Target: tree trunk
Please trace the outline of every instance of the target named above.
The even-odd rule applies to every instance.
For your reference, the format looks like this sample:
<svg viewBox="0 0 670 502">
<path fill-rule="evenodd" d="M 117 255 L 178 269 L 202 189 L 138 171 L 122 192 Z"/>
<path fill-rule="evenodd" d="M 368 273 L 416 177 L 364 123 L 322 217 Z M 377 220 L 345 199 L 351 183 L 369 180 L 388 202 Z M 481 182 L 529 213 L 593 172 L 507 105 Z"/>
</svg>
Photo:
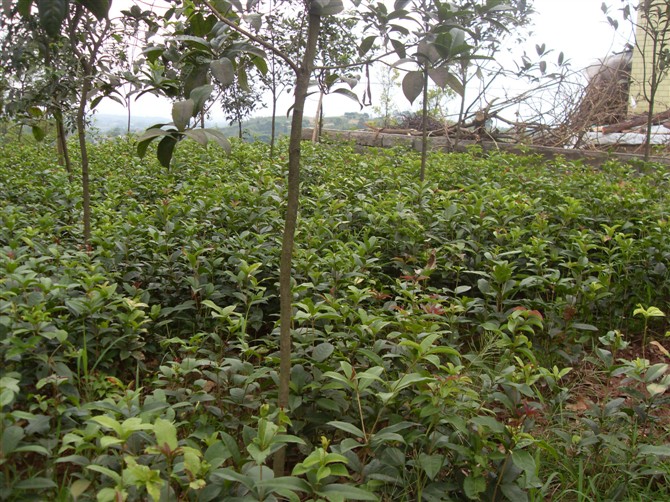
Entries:
<svg viewBox="0 0 670 502">
<path fill-rule="evenodd" d="M 91 232 L 90 190 L 89 183 L 89 162 L 86 142 L 85 113 L 87 98 L 91 87 L 90 76 L 88 72 L 84 76 L 79 106 L 76 118 L 76 122 L 80 149 L 81 153 L 82 196 L 84 235 L 84 243 L 87 248 L 90 242 Z"/>
<path fill-rule="evenodd" d="M 421 158 L 420 177 L 420 181 L 423 182 L 425 178 L 425 170 L 427 158 L 428 136 L 428 82 L 429 75 L 428 72 L 428 64 L 426 63 L 424 67 L 423 96 L 422 119 L 422 141 Z"/>
<path fill-rule="evenodd" d="M 64 165 L 68 175 L 68 179 L 71 184 L 74 181 L 73 176 L 73 172 L 67 144 L 67 141 L 65 129 L 63 122 L 62 116 L 59 111 L 56 117 L 57 149 L 58 149 L 59 164 Z"/>
<path fill-rule="evenodd" d="M 299 193 L 302 127 L 304 107 L 314 60 L 321 19 L 319 15 L 309 14 L 307 43 L 302 63 L 296 76 L 295 99 L 293 110 L 289 147 L 287 204 L 280 262 L 280 362 L 278 400 L 278 406 L 284 410 L 288 409 L 289 399 L 292 346 L 291 328 L 292 318 L 292 303 L 291 276 L 292 258 L 299 202 Z M 285 447 L 275 454 L 273 468 L 276 476 L 283 476 L 285 468 Z"/>
<path fill-rule="evenodd" d="M 320 94 L 314 121 L 314 125 L 312 137 L 312 142 L 318 142 L 320 138 L 321 124 L 321 115 L 322 105 L 324 93 L 321 90 Z"/>
</svg>

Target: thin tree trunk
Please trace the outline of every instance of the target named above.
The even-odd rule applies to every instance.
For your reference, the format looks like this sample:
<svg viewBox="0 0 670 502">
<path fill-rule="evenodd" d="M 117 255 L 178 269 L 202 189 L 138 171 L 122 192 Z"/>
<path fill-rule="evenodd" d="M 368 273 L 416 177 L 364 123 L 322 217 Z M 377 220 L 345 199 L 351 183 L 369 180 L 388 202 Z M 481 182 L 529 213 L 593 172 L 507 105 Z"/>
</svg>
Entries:
<svg viewBox="0 0 670 502">
<path fill-rule="evenodd" d="M 277 104 L 276 91 L 273 83 L 272 98 L 272 112 L 271 127 L 270 150 L 270 158 L 273 159 L 274 157 L 275 140 L 276 132 L 276 114 Z"/>
<path fill-rule="evenodd" d="M 68 175 L 68 179 L 71 184 L 74 181 L 71 161 L 67 144 L 67 140 L 62 115 L 58 111 L 56 118 L 57 146 L 60 165 L 64 165 Z"/>
<path fill-rule="evenodd" d="M 427 156 L 427 147 L 428 140 L 427 136 L 428 126 L 428 80 L 429 76 L 428 71 L 428 64 L 426 63 L 424 67 L 423 96 L 422 119 L 422 143 L 421 158 L 420 177 L 420 181 L 423 182 L 425 178 L 425 171 Z"/>
<path fill-rule="evenodd" d="M 295 99 L 292 118 L 289 148 L 287 205 L 280 261 L 280 362 L 278 400 L 278 406 L 284 410 L 288 409 L 289 399 L 292 345 L 291 329 L 292 313 L 291 266 L 299 202 L 302 123 L 306 98 L 313 66 L 321 20 L 319 15 L 309 14 L 307 43 L 302 63 L 296 76 Z M 285 468 L 285 447 L 275 453 L 273 469 L 276 476 L 283 476 Z"/>
<path fill-rule="evenodd" d="M 314 123 L 312 138 L 312 142 L 316 142 L 319 140 L 320 136 L 321 121 L 320 120 L 324 93 L 321 90 L 319 97 L 319 99 L 315 116 Z"/>
<path fill-rule="evenodd" d="M 91 232 L 90 190 L 89 181 L 89 164 L 87 147 L 86 142 L 85 113 L 87 98 L 91 88 L 90 75 L 86 71 L 81 91 L 81 96 L 76 119 L 78 136 L 81 153 L 82 196 L 84 233 L 84 242 L 87 248 L 90 242 Z"/>
<path fill-rule="evenodd" d="M 126 96 L 127 119 L 127 130 L 126 134 L 129 135 L 131 130 L 131 102 L 129 94 L 128 96 Z"/>
</svg>

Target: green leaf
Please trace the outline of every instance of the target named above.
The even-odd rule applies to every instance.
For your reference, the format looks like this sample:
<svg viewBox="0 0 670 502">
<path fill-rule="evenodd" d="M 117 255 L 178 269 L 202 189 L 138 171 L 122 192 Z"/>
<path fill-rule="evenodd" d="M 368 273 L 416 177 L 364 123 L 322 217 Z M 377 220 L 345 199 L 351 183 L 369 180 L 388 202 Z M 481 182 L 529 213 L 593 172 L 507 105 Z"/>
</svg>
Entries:
<svg viewBox="0 0 670 502">
<path fill-rule="evenodd" d="M 322 362 L 328 358 L 332 354 L 334 350 L 334 345 L 328 342 L 324 342 L 314 347 L 312 351 L 312 358 L 317 362 Z"/>
<path fill-rule="evenodd" d="M 231 146 L 229 141 L 222 132 L 214 129 L 204 129 L 205 132 L 208 138 L 216 143 L 229 155 L 231 151 Z"/>
<path fill-rule="evenodd" d="M 364 39 L 363 40 L 360 45 L 359 50 L 359 56 L 364 56 L 373 46 L 375 42 L 376 38 L 376 36 L 372 35 L 374 36 L 369 36 Z"/>
<path fill-rule="evenodd" d="M 37 0 L 40 25 L 44 28 L 48 35 L 53 38 L 60 34 L 62 24 L 67 15 L 69 7 L 69 0 Z"/>
<path fill-rule="evenodd" d="M 511 483 L 504 483 L 500 485 L 500 487 L 502 492 L 509 501 L 516 502 L 528 502 L 528 494 L 522 489 L 518 485 Z"/>
<path fill-rule="evenodd" d="M 137 154 L 142 158 L 146 155 L 146 151 L 149 145 L 156 137 L 169 135 L 172 132 L 157 128 L 150 128 L 143 133 L 138 139 L 137 148 Z"/>
<path fill-rule="evenodd" d="M 71 497 L 75 500 L 83 494 L 88 488 L 91 484 L 91 481 L 84 479 L 79 479 L 74 481 L 70 487 L 70 493 Z"/>
<path fill-rule="evenodd" d="M 107 18 L 108 16 L 111 4 L 110 0 L 76 0 L 100 21 Z"/>
<path fill-rule="evenodd" d="M 449 84 L 447 80 L 450 73 L 448 69 L 444 67 L 438 67 L 436 68 L 429 68 L 428 72 L 429 76 L 434 83 L 439 87 L 443 89 Z"/>
<path fill-rule="evenodd" d="M 195 110 L 195 103 L 193 99 L 186 99 L 188 100 L 179 101 L 174 103 L 172 109 L 172 116 L 174 124 L 178 131 L 184 131 L 188 125 L 190 119 L 194 116 Z"/>
<path fill-rule="evenodd" d="M 111 417 L 106 415 L 99 415 L 101 416 L 92 417 L 91 421 L 95 422 L 101 425 L 106 428 L 111 429 L 120 437 L 123 433 L 122 426 L 118 421 Z"/>
<path fill-rule="evenodd" d="M 19 443 L 25 434 L 24 429 L 18 426 L 13 425 L 8 427 L 3 431 L 0 443 L 0 450 L 5 457 L 14 452 Z"/>
<path fill-rule="evenodd" d="M 446 84 L 455 92 L 461 96 L 465 95 L 464 94 L 465 90 L 463 83 L 455 75 L 448 71 L 445 76 Z"/>
<path fill-rule="evenodd" d="M 431 455 L 424 453 L 420 453 L 419 458 L 419 464 L 426 474 L 430 480 L 434 480 L 435 478 L 442 468 L 445 462 L 445 456 L 436 454 Z"/>
<path fill-rule="evenodd" d="M 213 90 L 213 86 L 208 84 L 203 86 L 198 87 L 192 90 L 189 97 L 194 102 L 193 109 L 193 114 L 194 116 L 201 112 L 206 102 L 212 94 Z"/>
<path fill-rule="evenodd" d="M 31 128 L 33 136 L 34 137 L 36 141 L 40 142 L 45 138 L 46 134 L 46 133 L 43 128 L 40 127 L 36 125 L 32 125 Z"/>
<path fill-rule="evenodd" d="M 666 457 L 670 457 L 670 445 L 647 445 L 649 444 L 640 446 L 638 450 L 639 454 L 644 455 L 659 456 Z"/>
<path fill-rule="evenodd" d="M 154 422 L 154 431 L 158 447 L 161 448 L 166 443 L 171 451 L 176 450 L 178 446 L 177 433 L 176 428 L 172 422 L 159 418 Z"/>
<path fill-rule="evenodd" d="M 338 14 L 344 10 L 343 0 L 312 0 L 309 4 L 309 14 L 314 15 L 323 16 L 334 15 Z"/>
<path fill-rule="evenodd" d="M 17 5 L 17 10 L 20 15 L 25 18 L 29 17 L 32 8 L 33 0 L 18 0 Z M 11 0 L 8 1 L 11 3 Z"/>
<path fill-rule="evenodd" d="M 259 488 L 262 488 L 273 491 L 282 490 L 289 490 L 293 492 L 310 492 L 311 488 L 307 482 L 301 478 L 290 476 L 284 476 L 260 481 L 255 485 Z"/>
<path fill-rule="evenodd" d="M 114 471 L 106 467 L 94 464 L 86 466 L 86 469 L 97 472 L 106 476 L 110 478 L 117 484 L 121 484 L 122 480 L 121 475 Z"/>
<path fill-rule="evenodd" d="M 475 417 L 470 420 L 472 424 L 473 423 L 478 426 L 486 428 L 495 433 L 505 433 L 505 425 L 496 420 L 494 417 L 484 416 L 478 416 L 480 417 Z"/>
<path fill-rule="evenodd" d="M 658 363 L 648 368 L 644 376 L 645 382 L 652 382 L 656 380 L 665 374 L 668 369 L 669 365 L 665 363 Z"/>
<path fill-rule="evenodd" d="M 337 484 L 329 484 L 320 489 L 318 493 L 321 495 L 326 495 L 326 500 L 364 500 L 375 501 L 379 500 L 375 494 L 365 490 L 349 485 L 341 484 Z"/>
<path fill-rule="evenodd" d="M 183 134 L 188 138 L 192 139 L 205 147 L 208 143 L 209 139 L 204 129 L 191 129 L 183 131 Z"/>
<path fill-rule="evenodd" d="M 477 500 L 481 497 L 478 495 L 486 490 L 486 483 L 485 479 L 481 476 L 469 476 L 465 478 L 463 485 L 464 490 L 467 497 L 472 500 Z"/>
<path fill-rule="evenodd" d="M 59 487 L 53 480 L 47 478 L 41 477 L 34 477 L 20 481 L 14 485 L 14 488 L 20 490 L 47 490 Z"/>
<path fill-rule="evenodd" d="M 344 88 L 336 88 L 331 92 L 343 95 L 359 104 L 360 104 L 360 101 L 358 97 L 355 93 L 348 89 Z"/>
<path fill-rule="evenodd" d="M 210 69 L 213 76 L 221 85 L 226 86 L 232 84 L 234 81 L 235 73 L 233 65 L 229 58 L 224 57 L 218 60 L 212 61 L 210 64 Z"/>
<path fill-rule="evenodd" d="M 365 435 L 361 429 L 354 425 L 347 422 L 339 421 L 331 421 L 326 424 L 344 431 L 354 435 L 355 436 L 360 438 L 365 439 Z"/>
<path fill-rule="evenodd" d="M 598 331 L 598 328 L 592 325 L 583 323 L 574 323 L 570 325 L 572 326 L 571 327 L 577 330 L 592 331 Z"/>
<path fill-rule="evenodd" d="M 177 143 L 177 139 L 172 136 L 167 136 L 159 142 L 157 149 L 157 155 L 158 159 L 162 166 L 169 168 L 172 158 L 175 147 Z"/>
<path fill-rule="evenodd" d="M 413 71 L 407 73 L 403 79 L 402 84 L 402 89 L 405 96 L 409 101 L 411 105 L 421 93 L 424 85 L 424 79 L 422 71 Z"/>
</svg>

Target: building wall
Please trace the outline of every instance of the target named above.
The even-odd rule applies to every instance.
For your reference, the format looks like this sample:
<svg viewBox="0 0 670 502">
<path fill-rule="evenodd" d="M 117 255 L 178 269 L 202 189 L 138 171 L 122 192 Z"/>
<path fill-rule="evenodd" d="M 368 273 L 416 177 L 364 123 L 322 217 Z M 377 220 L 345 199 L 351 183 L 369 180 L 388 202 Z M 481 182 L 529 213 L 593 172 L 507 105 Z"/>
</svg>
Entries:
<svg viewBox="0 0 670 502">
<path fill-rule="evenodd" d="M 649 95 L 651 75 L 650 69 L 651 67 L 653 41 L 648 37 L 642 24 L 643 20 L 640 18 L 640 23 L 637 28 L 636 33 L 636 46 L 633 50 L 631 77 L 629 97 L 629 114 L 636 114 L 645 113 L 648 109 L 648 104 L 644 97 L 644 92 L 645 86 Z M 657 114 L 670 108 L 670 75 L 666 74 L 663 78 L 659 87 L 655 99 L 654 110 Z M 646 59 L 647 63 L 645 66 L 645 57 L 642 53 L 646 54 Z"/>
</svg>

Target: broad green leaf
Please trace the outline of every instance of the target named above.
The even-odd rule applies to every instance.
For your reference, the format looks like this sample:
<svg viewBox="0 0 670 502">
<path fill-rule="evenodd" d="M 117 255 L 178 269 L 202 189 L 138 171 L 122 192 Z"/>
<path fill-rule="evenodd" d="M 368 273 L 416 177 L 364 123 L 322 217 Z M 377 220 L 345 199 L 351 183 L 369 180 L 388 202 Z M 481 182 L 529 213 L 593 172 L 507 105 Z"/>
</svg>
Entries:
<svg viewBox="0 0 670 502">
<path fill-rule="evenodd" d="M 209 139 L 204 129 L 198 129 L 192 129 L 183 131 L 183 133 L 186 137 L 194 140 L 205 147 L 208 143 Z"/>
<path fill-rule="evenodd" d="M 327 424 L 351 434 L 362 439 L 365 439 L 365 435 L 361 429 L 354 425 L 350 423 L 341 421 L 331 421 L 327 423 Z"/>
<path fill-rule="evenodd" d="M 193 116 L 194 116 L 201 112 L 206 102 L 211 95 L 214 89 L 212 85 L 207 84 L 203 86 L 198 87 L 192 90 L 189 97 L 194 102 L 193 109 Z"/>
<path fill-rule="evenodd" d="M 355 93 L 348 89 L 344 88 L 337 88 L 331 92 L 343 95 L 359 104 L 360 104 L 360 101 L 358 97 Z"/>
<path fill-rule="evenodd" d="M 592 325 L 583 323 L 572 323 L 570 326 L 575 329 L 579 330 L 590 331 L 598 331 L 598 328 Z"/>
<path fill-rule="evenodd" d="M 147 130 L 138 138 L 137 149 L 138 156 L 142 158 L 146 155 L 146 151 L 151 141 L 157 137 L 161 136 L 165 136 L 171 134 L 171 132 L 158 128 L 151 128 Z"/>
<path fill-rule="evenodd" d="M 79 479 L 75 481 L 70 486 L 70 493 L 71 497 L 75 500 L 83 494 L 88 488 L 91 484 L 91 481 L 84 479 Z"/>
<path fill-rule="evenodd" d="M 398 381 L 394 382 L 391 386 L 393 391 L 396 393 L 415 384 L 424 382 L 432 380 L 434 378 L 424 376 L 417 373 L 410 373 L 402 376 Z"/>
<path fill-rule="evenodd" d="M 106 467 L 94 464 L 86 466 L 86 469 L 97 472 L 101 474 L 105 475 L 112 479 L 116 484 L 121 484 L 122 480 L 121 475 L 114 471 Z"/>
<path fill-rule="evenodd" d="M 110 0 L 76 0 L 90 12 L 100 21 L 108 17 L 109 11 L 111 4 Z"/>
<path fill-rule="evenodd" d="M 420 467 L 422 468 L 430 480 L 434 480 L 435 478 L 442 468 L 445 462 L 445 458 L 443 455 L 435 454 L 431 455 L 424 453 L 420 453 L 418 458 Z"/>
<path fill-rule="evenodd" d="M 647 444 L 639 447 L 638 452 L 642 455 L 649 455 L 666 457 L 670 457 L 670 445 L 651 445 Z"/>
<path fill-rule="evenodd" d="M 527 492 L 514 483 L 504 483 L 500 485 L 500 487 L 502 492 L 509 501 L 517 502 L 526 502 L 529 500 Z"/>
<path fill-rule="evenodd" d="M 644 376 L 644 380 L 647 382 L 652 382 L 656 380 L 660 377 L 664 375 L 668 369 L 669 365 L 665 363 L 658 363 L 648 368 Z"/>
<path fill-rule="evenodd" d="M 436 63 L 440 59 L 440 55 L 433 43 L 423 41 L 419 43 L 417 50 L 417 58 L 421 64 L 426 64 L 429 66 Z"/>
<path fill-rule="evenodd" d="M 3 431 L 0 443 L 0 450 L 5 457 L 14 452 L 19 443 L 25 434 L 23 428 L 13 425 L 8 427 Z"/>
<path fill-rule="evenodd" d="M 458 78 L 458 77 L 450 72 L 448 72 L 445 77 L 447 85 L 455 92 L 461 96 L 464 96 L 465 88 L 462 82 Z"/>
<path fill-rule="evenodd" d="M 176 428 L 172 422 L 161 418 L 157 418 L 154 424 L 154 431 L 158 447 L 161 448 L 166 443 L 171 451 L 175 451 L 178 447 L 177 432 Z"/>
<path fill-rule="evenodd" d="M 435 68 L 429 68 L 428 72 L 429 76 L 434 83 L 439 87 L 443 89 L 448 85 L 448 77 L 450 73 L 446 67 L 437 67 Z"/>
<path fill-rule="evenodd" d="M 159 143 L 157 149 L 157 156 L 162 166 L 169 168 L 172 158 L 175 147 L 177 143 L 177 139 L 173 136 L 165 136 Z"/>
<path fill-rule="evenodd" d="M 69 7 L 69 0 L 37 0 L 40 25 L 44 28 L 48 35 L 53 38 L 60 34 L 62 24 L 67 15 Z"/>
<path fill-rule="evenodd" d="M 334 349 L 334 345 L 328 342 L 323 342 L 313 348 L 312 353 L 312 358 L 317 362 L 322 362 L 326 360 L 333 353 Z"/>
<path fill-rule="evenodd" d="M 422 71 L 411 71 L 406 74 L 402 82 L 402 89 L 405 96 L 409 101 L 411 105 L 422 92 L 424 84 L 424 77 Z"/>
<path fill-rule="evenodd" d="M 123 432 L 121 424 L 118 421 L 111 417 L 106 415 L 99 415 L 101 416 L 92 417 L 91 421 L 95 422 L 109 429 L 112 429 L 119 436 L 121 436 Z"/>
<path fill-rule="evenodd" d="M 235 75 L 235 71 L 232 63 L 230 59 L 224 57 L 218 60 L 212 61 L 210 64 L 210 69 L 214 77 L 221 85 L 226 86 L 232 84 L 234 81 Z"/>
<path fill-rule="evenodd" d="M 350 485 L 332 483 L 334 484 L 329 484 L 320 489 L 318 493 L 321 495 L 325 495 L 327 500 L 332 501 L 338 500 L 342 501 L 351 500 L 361 500 L 376 501 L 380 499 L 373 493 Z"/>
<path fill-rule="evenodd" d="M 31 128 L 34 139 L 39 142 L 41 141 L 45 138 L 46 134 L 46 133 L 43 128 L 40 127 L 36 125 L 32 125 Z"/>
<path fill-rule="evenodd" d="M 34 477 L 20 481 L 14 485 L 14 488 L 20 490 L 47 490 L 59 487 L 53 480 L 47 478 L 41 477 Z"/>
<path fill-rule="evenodd" d="M 229 155 L 231 151 L 231 146 L 229 141 L 222 132 L 214 129 L 205 129 L 204 131 L 209 139 L 214 141 L 217 144 Z"/>
<path fill-rule="evenodd" d="M 17 10 L 20 15 L 25 18 L 29 17 L 33 1 L 34 0 L 18 0 L 17 5 Z M 7 2 L 11 8 L 11 0 L 5 0 L 5 10 L 7 7 Z M 10 15 L 6 13 L 7 17 Z"/>
<path fill-rule="evenodd" d="M 262 16 L 257 13 L 252 13 L 244 16 L 244 20 L 249 23 L 253 30 L 257 32 L 261 29 L 262 25 Z"/>
<path fill-rule="evenodd" d="M 338 14 L 344 10 L 343 0 L 312 0 L 309 4 L 309 13 L 313 15 L 323 16 L 334 15 Z"/>
<path fill-rule="evenodd" d="M 486 490 L 486 480 L 481 476 L 469 476 L 465 478 L 463 485 L 464 491 L 467 497 L 472 500 L 479 500 L 480 498 L 479 494 Z"/>
<path fill-rule="evenodd" d="M 376 40 L 376 36 L 367 36 L 361 43 L 359 49 L 359 56 L 364 56 L 373 46 Z"/>
<path fill-rule="evenodd" d="M 498 421 L 494 417 L 484 416 L 471 418 L 470 422 L 481 427 L 485 427 L 491 431 L 495 433 L 505 433 L 505 425 Z"/>
<path fill-rule="evenodd" d="M 186 100 L 175 102 L 172 108 L 172 116 L 175 126 L 178 131 L 184 131 L 188 125 L 190 119 L 194 116 L 195 110 L 195 104 L 194 100 L 190 98 Z"/>
</svg>

